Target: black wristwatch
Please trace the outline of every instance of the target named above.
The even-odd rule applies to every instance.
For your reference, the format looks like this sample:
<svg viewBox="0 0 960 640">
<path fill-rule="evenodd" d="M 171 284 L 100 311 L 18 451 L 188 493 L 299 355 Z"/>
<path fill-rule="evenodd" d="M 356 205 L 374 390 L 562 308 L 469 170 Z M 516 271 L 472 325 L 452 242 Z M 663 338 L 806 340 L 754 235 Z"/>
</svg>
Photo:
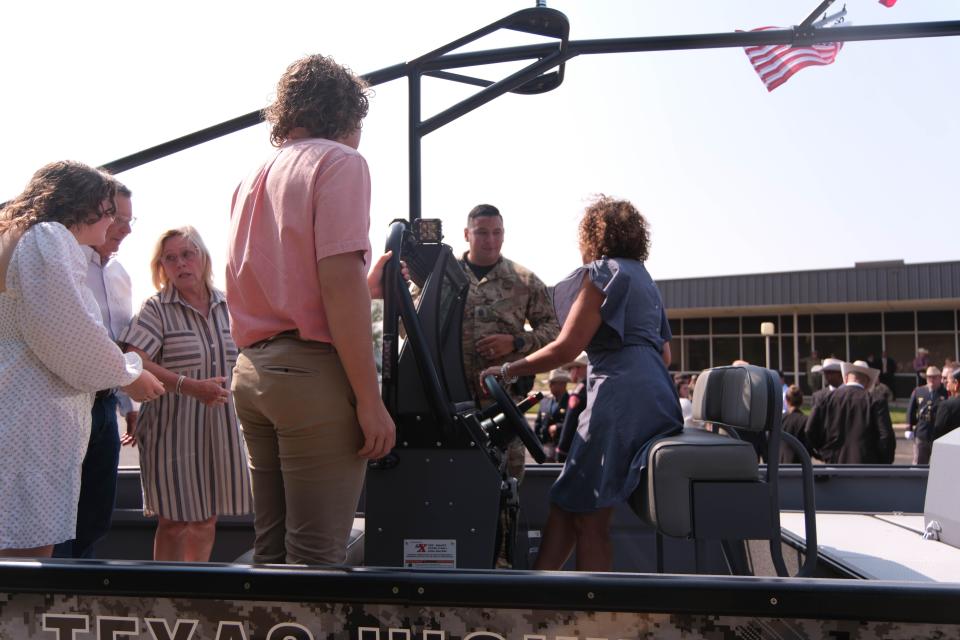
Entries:
<svg viewBox="0 0 960 640">
<path fill-rule="evenodd" d="M 525 342 L 523 336 L 515 336 L 513 339 L 513 350 L 519 353 L 524 346 Z"/>
</svg>

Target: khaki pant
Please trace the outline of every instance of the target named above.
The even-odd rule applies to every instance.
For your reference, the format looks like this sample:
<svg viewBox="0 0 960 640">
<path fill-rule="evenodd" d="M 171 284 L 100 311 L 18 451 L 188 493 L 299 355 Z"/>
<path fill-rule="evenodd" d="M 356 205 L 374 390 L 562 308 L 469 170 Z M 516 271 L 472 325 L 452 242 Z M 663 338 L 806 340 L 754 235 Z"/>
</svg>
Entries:
<svg viewBox="0 0 960 640">
<path fill-rule="evenodd" d="M 255 519 L 254 562 L 262 563 L 343 564 L 367 464 L 356 454 L 362 445 L 362 433 L 356 417 L 356 401 L 337 354 L 330 345 L 282 337 L 242 350 L 235 367 L 232 386 L 236 408 L 247 446 L 252 477 Z"/>
</svg>

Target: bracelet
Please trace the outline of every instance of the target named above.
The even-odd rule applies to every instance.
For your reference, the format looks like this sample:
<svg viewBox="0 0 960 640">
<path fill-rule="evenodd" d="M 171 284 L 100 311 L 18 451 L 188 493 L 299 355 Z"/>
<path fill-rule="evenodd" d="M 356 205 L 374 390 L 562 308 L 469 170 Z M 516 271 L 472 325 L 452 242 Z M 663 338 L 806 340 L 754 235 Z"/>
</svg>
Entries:
<svg viewBox="0 0 960 640">
<path fill-rule="evenodd" d="M 509 367 L 511 363 L 505 362 L 501 365 L 500 372 L 500 377 L 504 385 L 508 385 L 517 382 L 517 376 L 510 377 L 509 372 Z"/>
<path fill-rule="evenodd" d="M 186 377 L 183 373 L 178 378 L 176 383 L 175 392 L 176 395 L 180 395 L 181 391 L 182 385 Z"/>
</svg>

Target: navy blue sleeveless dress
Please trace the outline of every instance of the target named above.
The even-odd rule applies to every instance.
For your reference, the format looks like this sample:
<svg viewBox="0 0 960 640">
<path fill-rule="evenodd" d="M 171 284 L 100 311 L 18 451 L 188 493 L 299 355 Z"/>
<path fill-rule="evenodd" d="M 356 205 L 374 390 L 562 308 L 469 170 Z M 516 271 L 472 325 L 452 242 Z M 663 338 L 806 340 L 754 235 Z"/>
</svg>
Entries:
<svg viewBox="0 0 960 640">
<path fill-rule="evenodd" d="M 558 319 L 563 325 L 585 277 L 606 296 L 601 308 L 602 324 L 588 345 L 587 407 L 581 415 L 565 466 L 550 493 L 551 502 L 569 512 L 589 512 L 624 502 L 638 485 L 646 446 L 658 436 L 680 432 L 683 420 L 672 378 L 662 360 L 662 345 L 672 337 L 659 291 L 642 263 L 634 260 L 617 258 L 604 258 L 577 269 L 554 288 L 554 301 Z"/>
</svg>

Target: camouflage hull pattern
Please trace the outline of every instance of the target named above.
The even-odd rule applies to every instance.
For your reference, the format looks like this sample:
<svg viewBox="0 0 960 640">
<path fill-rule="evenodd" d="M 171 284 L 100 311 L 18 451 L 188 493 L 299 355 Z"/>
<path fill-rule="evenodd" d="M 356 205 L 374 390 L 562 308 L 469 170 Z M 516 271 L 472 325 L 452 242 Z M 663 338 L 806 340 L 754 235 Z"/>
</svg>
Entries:
<svg viewBox="0 0 960 640">
<path fill-rule="evenodd" d="M 960 625 L 699 615 L 657 613 L 454 607 L 446 606 L 269 601 L 196 598 L 146 598 L 125 596 L 24 593 L 0 593 L 0 639 L 41 638 L 64 640 L 139 638 L 154 640 L 305 640 L 309 639 L 380 640 L 609 640 L 641 638 L 725 640 L 798 639 L 939 639 L 960 637 Z"/>
</svg>

